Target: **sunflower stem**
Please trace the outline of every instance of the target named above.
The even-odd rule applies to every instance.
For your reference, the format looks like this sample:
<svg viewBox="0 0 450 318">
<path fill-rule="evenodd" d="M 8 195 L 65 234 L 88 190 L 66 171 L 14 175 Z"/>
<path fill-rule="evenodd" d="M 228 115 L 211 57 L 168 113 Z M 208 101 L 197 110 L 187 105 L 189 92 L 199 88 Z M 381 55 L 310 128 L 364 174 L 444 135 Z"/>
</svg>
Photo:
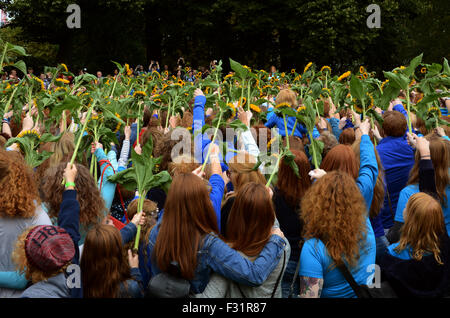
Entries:
<svg viewBox="0 0 450 318">
<path fill-rule="evenodd" d="M 219 116 L 218 123 L 215 129 L 214 135 L 210 145 L 214 143 L 220 126 L 223 113 L 223 111 L 221 111 Z M 211 145 L 210 147 L 209 145 L 208 150 L 206 157 L 202 166 L 201 172 L 203 173 L 209 158 L 211 149 Z"/>
<path fill-rule="evenodd" d="M 313 163 L 315 167 L 315 169 L 319 169 L 319 166 L 317 161 L 316 150 L 314 146 L 313 145 L 313 137 L 312 132 L 308 132 L 310 141 L 310 148 L 313 161 Z"/>
<path fill-rule="evenodd" d="M 412 133 L 413 133 L 411 120 L 410 111 L 410 91 L 409 87 L 407 87 L 406 92 L 407 111 L 408 117 L 408 124 L 409 132 Z"/>
<path fill-rule="evenodd" d="M 86 117 L 85 123 L 84 123 L 76 144 L 76 146 L 71 159 L 70 161 L 70 165 L 72 166 L 76 158 L 79 147 L 85 130 L 88 122 L 90 118 L 93 108 L 95 105 L 97 101 L 95 99 L 92 105 L 88 110 Z M 61 184 L 65 185 L 65 180 L 63 177 L 63 180 Z"/>
<path fill-rule="evenodd" d="M 289 140 L 289 136 L 288 132 L 287 127 L 286 117 L 284 113 L 283 114 L 283 118 L 285 130 L 286 144 L 288 149 L 290 149 Z"/>
<path fill-rule="evenodd" d="M 270 186 L 275 175 L 278 171 L 279 164 L 281 160 L 282 156 L 282 154 L 280 154 L 277 159 L 276 165 L 275 166 L 266 184 L 266 187 L 268 187 Z"/>
</svg>

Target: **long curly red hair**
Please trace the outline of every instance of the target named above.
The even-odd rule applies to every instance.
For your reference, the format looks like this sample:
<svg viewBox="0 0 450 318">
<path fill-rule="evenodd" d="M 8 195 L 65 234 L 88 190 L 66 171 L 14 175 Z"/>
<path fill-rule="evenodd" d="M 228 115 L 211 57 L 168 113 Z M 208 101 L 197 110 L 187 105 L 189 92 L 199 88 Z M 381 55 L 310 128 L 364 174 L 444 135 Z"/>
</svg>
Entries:
<svg viewBox="0 0 450 318">
<path fill-rule="evenodd" d="M 366 207 L 364 199 L 353 177 L 347 173 L 337 170 L 328 173 L 313 184 L 306 193 L 302 200 L 300 217 L 304 220 L 303 234 L 304 240 L 313 238 L 320 239 L 325 245 L 329 254 L 338 266 L 343 263 L 343 257 L 350 266 L 355 266 L 360 254 L 361 243 L 366 234 Z"/>
<path fill-rule="evenodd" d="M 94 178 L 90 174 L 89 169 L 82 165 L 77 163 L 77 175 L 75 181 L 77 193 L 77 199 L 80 205 L 80 223 L 86 226 L 100 223 L 105 209 L 105 204 L 102 198 Z M 48 205 L 50 217 L 58 217 L 60 206 L 62 202 L 62 195 L 66 188 L 60 183 L 63 179 L 63 173 L 67 163 L 63 162 L 54 167 L 50 167 L 46 172 L 40 184 L 41 188 L 42 200 Z"/>
<path fill-rule="evenodd" d="M 28 166 L 20 153 L 13 151 L 7 151 L 0 149 L 1 176 L 0 181 L 0 217 L 25 218 L 30 218 L 34 216 L 36 207 L 40 202 L 37 188 L 32 169 Z"/>
</svg>

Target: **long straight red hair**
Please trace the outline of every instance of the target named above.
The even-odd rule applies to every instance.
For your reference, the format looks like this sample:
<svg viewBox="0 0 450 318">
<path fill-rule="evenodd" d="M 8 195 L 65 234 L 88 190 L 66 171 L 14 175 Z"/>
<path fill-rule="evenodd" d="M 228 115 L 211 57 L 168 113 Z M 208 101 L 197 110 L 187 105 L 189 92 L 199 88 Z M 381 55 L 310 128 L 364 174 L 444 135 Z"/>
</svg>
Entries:
<svg viewBox="0 0 450 318">
<path fill-rule="evenodd" d="M 226 240 L 232 248 L 242 252 L 248 256 L 258 256 L 270 238 L 271 234 L 271 229 L 275 221 L 275 213 L 270 196 L 264 185 L 252 182 L 250 182 L 241 187 L 236 196 L 228 220 L 227 227 Z"/>
<path fill-rule="evenodd" d="M 332 148 L 327 154 L 323 160 L 321 164 L 321 169 L 325 170 L 326 172 L 330 172 L 336 170 L 347 172 L 351 176 L 356 180 L 358 176 L 358 166 L 355 154 L 351 146 L 345 145 L 340 144 Z"/>
<path fill-rule="evenodd" d="M 203 180 L 191 173 L 177 175 L 173 180 L 169 190 L 164 209 L 164 214 L 154 248 L 154 256 L 160 270 L 164 272 L 168 272 L 170 263 L 174 261 L 178 262 L 181 270 L 181 274 L 183 278 L 190 280 L 194 278 L 197 261 L 197 252 L 200 246 L 201 241 L 204 235 L 212 232 L 219 233 L 216 217 L 205 182 Z"/>
<path fill-rule="evenodd" d="M 298 168 L 299 172 L 299 177 L 296 176 L 291 167 L 286 164 L 282 159 L 279 166 L 278 176 L 277 187 L 285 200 L 291 207 L 295 208 L 299 205 L 302 198 L 305 193 L 311 185 L 311 181 L 308 175 L 311 168 L 310 164 L 306 155 L 304 152 L 296 150 L 291 150 L 295 157 L 294 160 Z"/>
</svg>

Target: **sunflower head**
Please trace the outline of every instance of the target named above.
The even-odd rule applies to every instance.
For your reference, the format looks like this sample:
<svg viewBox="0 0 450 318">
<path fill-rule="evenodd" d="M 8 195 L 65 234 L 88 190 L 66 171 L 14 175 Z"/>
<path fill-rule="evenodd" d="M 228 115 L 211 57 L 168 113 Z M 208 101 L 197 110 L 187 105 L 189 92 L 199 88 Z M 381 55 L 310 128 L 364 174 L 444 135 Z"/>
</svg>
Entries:
<svg viewBox="0 0 450 318">
<path fill-rule="evenodd" d="M 289 107 L 290 109 L 291 105 L 289 103 L 285 102 L 278 104 L 274 107 L 278 109 L 281 108 Z"/>
<path fill-rule="evenodd" d="M 250 108 L 254 111 L 258 113 L 262 112 L 261 111 L 260 107 L 256 106 L 258 105 L 250 104 Z"/>
<path fill-rule="evenodd" d="M 340 81 L 350 76 L 351 75 L 351 71 L 348 71 L 342 74 L 342 75 L 338 77 L 338 81 Z"/>
<path fill-rule="evenodd" d="M 327 72 L 331 73 L 331 67 L 329 66 L 323 66 L 320 71 L 322 72 L 329 71 Z"/>
<path fill-rule="evenodd" d="M 305 66 L 304 70 L 303 74 L 304 73 L 310 68 L 313 63 L 311 62 L 310 62 Z"/>
<path fill-rule="evenodd" d="M 133 97 L 146 97 L 147 95 L 145 91 L 135 91 L 133 95 Z"/>
<path fill-rule="evenodd" d="M 68 70 L 67 66 L 63 63 L 61 63 L 61 65 L 65 71 L 66 72 L 68 72 Z"/>
<path fill-rule="evenodd" d="M 426 67 L 422 67 L 421 69 L 421 73 L 424 74 L 427 72 L 427 68 Z"/>
<path fill-rule="evenodd" d="M 365 73 L 365 68 L 362 66 L 360 66 L 359 71 L 361 74 Z"/>
</svg>

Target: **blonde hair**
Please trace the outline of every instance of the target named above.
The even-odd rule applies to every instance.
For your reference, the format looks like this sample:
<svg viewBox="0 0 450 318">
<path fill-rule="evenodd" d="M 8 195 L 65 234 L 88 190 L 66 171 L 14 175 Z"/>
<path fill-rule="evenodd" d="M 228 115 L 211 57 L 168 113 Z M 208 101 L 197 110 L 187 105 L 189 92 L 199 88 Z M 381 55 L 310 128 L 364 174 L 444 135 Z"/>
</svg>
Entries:
<svg viewBox="0 0 450 318">
<path fill-rule="evenodd" d="M 68 263 L 61 268 L 55 271 L 51 272 L 44 272 L 34 266 L 28 260 L 26 256 L 25 247 L 26 238 L 29 233 L 34 227 L 30 227 L 23 232 L 17 239 L 16 244 L 11 257 L 13 261 L 16 265 L 16 267 L 21 274 L 25 273 L 25 278 L 30 281 L 34 284 L 38 282 L 46 280 L 59 274 L 65 272 L 66 268 L 72 263 L 70 262 Z"/>
<path fill-rule="evenodd" d="M 298 104 L 297 99 L 297 95 L 293 90 L 289 89 L 282 89 L 278 94 L 275 101 L 276 105 L 278 105 L 283 103 L 287 103 L 291 106 L 289 107 L 295 108 Z"/>
<path fill-rule="evenodd" d="M 425 193 L 419 192 L 410 197 L 404 212 L 404 218 L 405 222 L 401 229 L 401 235 L 399 244 L 394 250 L 399 253 L 406 249 L 409 245 L 412 249 L 412 257 L 416 260 L 420 261 L 425 253 L 429 252 L 433 253 L 435 259 L 439 264 L 443 264 L 440 257 L 440 251 L 439 244 L 441 235 L 446 234 L 446 230 L 444 221 L 442 208 L 439 202 L 429 195 Z"/>
<path fill-rule="evenodd" d="M 230 181 L 232 182 L 234 189 L 234 193 L 237 193 L 241 187 L 247 183 L 252 182 L 265 185 L 266 181 L 265 177 L 261 173 L 258 169 L 255 170 L 253 169 L 257 161 L 255 157 L 251 155 L 246 152 L 242 152 L 231 158 L 228 164 L 229 169 L 230 173 Z"/>
</svg>

